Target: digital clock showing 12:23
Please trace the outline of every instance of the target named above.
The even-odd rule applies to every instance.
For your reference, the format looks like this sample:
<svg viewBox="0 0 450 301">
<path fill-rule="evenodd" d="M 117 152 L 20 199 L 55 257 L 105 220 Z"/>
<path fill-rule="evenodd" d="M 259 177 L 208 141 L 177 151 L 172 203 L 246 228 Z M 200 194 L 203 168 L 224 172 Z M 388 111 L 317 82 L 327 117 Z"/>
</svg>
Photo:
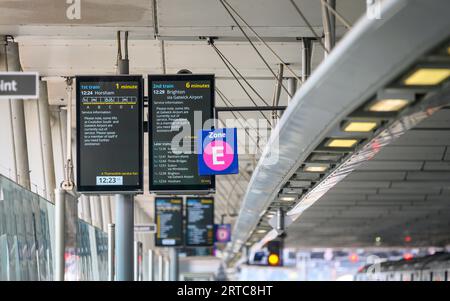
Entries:
<svg viewBox="0 0 450 301">
<path fill-rule="evenodd" d="M 123 177 L 121 176 L 97 176 L 96 179 L 96 185 L 123 185 Z"/>
</svg>

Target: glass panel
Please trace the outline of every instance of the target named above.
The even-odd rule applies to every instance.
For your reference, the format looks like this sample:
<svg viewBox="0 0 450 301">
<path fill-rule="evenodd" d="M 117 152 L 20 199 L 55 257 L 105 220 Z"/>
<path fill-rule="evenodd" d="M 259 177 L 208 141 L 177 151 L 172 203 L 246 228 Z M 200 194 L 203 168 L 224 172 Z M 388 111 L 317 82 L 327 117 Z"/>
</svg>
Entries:
<svg viewBox="0 0 450 301">
<path fill-rule="evenodd" d="M 55 212 L 54 205 L 38 195 L 27 190 L 1 175 L 0 176 L 0 281 L 9 280 L 40 280 L 49 281 L 53 280 L 53 262 L 55 246 L 54 223 L 54 216 Z M 107 280 L 107 234 L 89 224 L 76 218 L 72 213 L 72 219 L 68 220 L 70 235 L 67 239 L 71 241 L 72 252 L 66 255 L 66 267 L 71 267 L 66 270 L 66 280 Z"/>
</svg>

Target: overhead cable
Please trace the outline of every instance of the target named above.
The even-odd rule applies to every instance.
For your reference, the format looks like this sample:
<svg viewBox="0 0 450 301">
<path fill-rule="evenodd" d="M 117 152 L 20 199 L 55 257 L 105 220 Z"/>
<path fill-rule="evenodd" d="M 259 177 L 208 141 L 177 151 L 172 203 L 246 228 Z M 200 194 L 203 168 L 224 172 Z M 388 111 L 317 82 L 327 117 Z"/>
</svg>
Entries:
<svg viewBox="0 0 450 301">
<path fill-rule="evenodd" d="M 224 2 L 224 0 L 219 0 L 220 2 L 233 20 L 236 25 L 245 37 L 249 43 L 263 62 L 267 68 L 272 74 L 274 78 L 278 80 L 278 76 L 276 74 L 265 59 L 251 40 L 247 34 L 243 29 L 230 10 Z M 282 86 L 285 91 L 289 96 L 289 97 L 293 97 L 292 96 L 287 88 L 282 84 Z"/>
<path fill-rule="evenodd" d="M 229 6 L 229 7 L 235 14 L 245 25 L 257 38 L 279 61 L 279 62 L 285 66 L 296 79 L 300 82 L 302 82 L 300 78 L 290 66 L 282 60 L 282 59 L 267 43 L 253 28 L 254 27 L 250 26 L 240 14 L 225 0 L 223 0 L 225 4 Z"/>
</svg>

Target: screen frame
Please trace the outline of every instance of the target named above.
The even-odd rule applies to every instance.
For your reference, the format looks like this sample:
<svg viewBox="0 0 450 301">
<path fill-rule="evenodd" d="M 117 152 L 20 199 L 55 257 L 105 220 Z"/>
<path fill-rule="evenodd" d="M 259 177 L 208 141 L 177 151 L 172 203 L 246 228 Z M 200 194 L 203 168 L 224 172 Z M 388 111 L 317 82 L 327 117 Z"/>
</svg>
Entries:
<svg viewBox="0 0 450 301">
<path fill-rule="evenodd" d="M 179 247 L 184 246 L 184 244 L 185 236 L 183 224 L 184 226 L 184 198 L 182 197 L 155 197 L 154 200 L 154 219 L 156 226 L 156 231 L 154 234 L 154 243 L 156 247 L 165 247 L 169 248 L 174 247 Z M 166 245 L 159 243 L 158 242 L 158 237 L 157 239 L 158 233 L 157 217 L 158 215 L 157 204 L 157 200 L 161 200 L 160 199 L 166 200 L 170 200 L 177 199 L 181 200 L 181 208 L 180 212 L 181 220 L 180 227 L 181 237 L 180 242 L 173 245 Z"/>
<path fill-rule="evenodd" d="M 143 147 L 144 131 L 143 127 L 144 97 L 144 86 L 143 77 L 139 75 L 80 75 L 75 77 L 76 83 L 76 160 L 76 188 L 78 192 L 89 193 L 95 193 L 99 192 L 108 193 L 143 193 Z M 108 185 L 104 186 L 90 185 L 81 185 L 81 165 L 80 154 L 81 144 L 80 125 L 81 121 L 80 98 L 80 82 L 90 82 L 94 83 L 99 82 L 113 82 L 115 81 L 134 81 L 138 82 L 139 93 L 138 100 L 139 143 L 138 150 L 139 154 L 139 185 Z"/>
<path fill-rule="evenodd" d="M 169 184 L 165 185 L 153 185 L 153 149 L 152 145 L 153 139 L 153 131 L 151 116 L 152 116 L 153 100 L 152 86 L 154 81 L 184 81 L 189 78 L 193 81 L 203 80 L 207 80 L 211 81 L 210 96 L 211 101 L 210 120 L 215 118 L 214 112 L 215 108 L 215 74 L 177 74 L 175 75 L 148 75 L 148 136 L 149 142 L 148 146 L 149 158 L 149 191 L 152 192 L 167 193 L 188 194 L 195 192 L 206 193 L 206 194 L 215 192 L 216 184 L 214 175 L 209 176 L 211 180 L 211 183 L 207 185 L 173 185 Z M 194 152 L 193 156 L 198 156 Z"/>
<path fill-rule="evenodd" d="M 184 234 L 185 238 L 185 246 L 188 247 L 210 247 L 214 246 L 214 228 L 215 222 L 214 224 L 215 214 L 215 198 L 213 197 L 204 197 L 200 196 L 196 197 L 189 196 L 191 197 L 186 197 L 186 202 L 185 209 L 186 213 L 185 222 L 184 226 L 185 226 Z M 188 209 L 189 211 L 188 200 L 190 199 L 196 199 L 200 200 L 200 201 L 204 199 L 208 200 L 212 200 L 212 220 L 213 232 L 212 243 L 210 244 L 189 244 L 188 241 L 188 223 L 189 225 L 188 218 L 189 214 Z"/>
</svg>

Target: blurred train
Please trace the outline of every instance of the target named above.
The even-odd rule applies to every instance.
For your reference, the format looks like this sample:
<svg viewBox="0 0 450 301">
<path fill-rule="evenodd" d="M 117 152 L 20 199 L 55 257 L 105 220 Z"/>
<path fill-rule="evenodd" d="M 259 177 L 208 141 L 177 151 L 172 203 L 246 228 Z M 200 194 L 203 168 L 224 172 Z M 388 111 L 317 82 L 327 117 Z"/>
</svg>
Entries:
<svg viewBox="0 0 450 301">
<path fill-rule="evenodd" d="M 355 276 L 355 281 L 450 281 L 450 253 L 435 253 L 437 254 L 421 257 L 404 259 L 397 261 L 387 261 L 364 266 Z"/>
</svg>

